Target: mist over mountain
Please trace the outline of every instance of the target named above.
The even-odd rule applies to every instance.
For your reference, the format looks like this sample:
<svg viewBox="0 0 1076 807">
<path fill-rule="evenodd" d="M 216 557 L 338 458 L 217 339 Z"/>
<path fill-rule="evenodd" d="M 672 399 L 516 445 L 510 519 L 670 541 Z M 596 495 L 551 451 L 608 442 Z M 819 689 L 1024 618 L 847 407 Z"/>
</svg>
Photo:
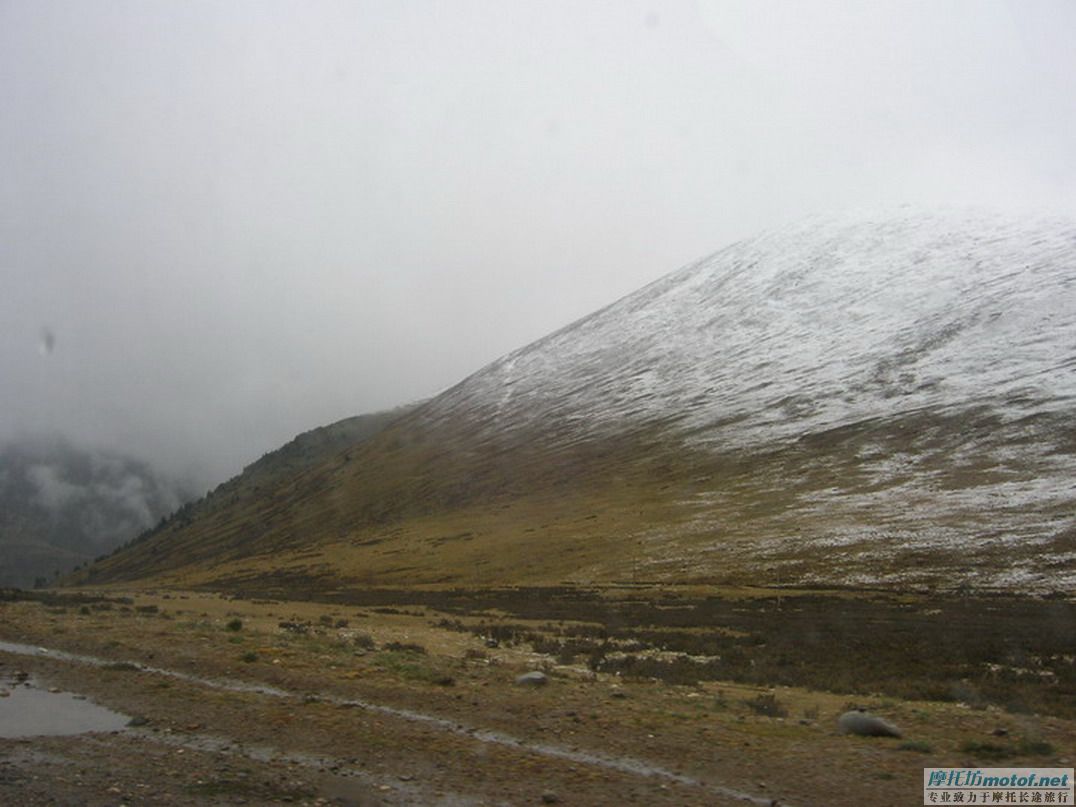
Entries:
<svg viewBox="0 0 1076 807">
<path fill-rule="evenodd" d="M 49 579 L 112 549 L 153 524 L 191 497 L 191 491 L 183 484 L 162 475 L 145 462 L 115 453 L 77 446 L 59 437 L 17 440 L 0 447 L 0 585 L 28 587 L 39 578 Z"/>
<path fill-rule="evenodd" d="M 148 540 L 95 568 L 101 580 L 151 576 L 217 586 L 289 580 L 307 585 L 546 582 L 642 579 L 671 581 L 1066 589 L 1076 584 L 1076 292 L 1076 225 L 1067 220 L 1025 219 L 963 211 L 934 214 L 905 210 L 887 214 L 813 220 L 739 242 L 501 359 L 329 462 L 275 483 L 256 496 Z"/>
<path fill-rule="evenodd" d="M 283 446 L 267 452 L 244 468 L 242 472 L 224 482 L 197 499 L 192 498 L 153 527 L 132 538 L 132 543 L 148 541 L 154 537 L 179 531 L 195 522 L 206 523 L 218 516 L 243 505 L 263 506 L 265 493 L 283 485 L 289 485 L 306 472 L 333 460 L 343 451 L 357 446 L 375 436 L 393 422 L 416 408 L 417 404 L 409 404 L 387 411 L 354 416 L 301 433 Z"/>
</svg>

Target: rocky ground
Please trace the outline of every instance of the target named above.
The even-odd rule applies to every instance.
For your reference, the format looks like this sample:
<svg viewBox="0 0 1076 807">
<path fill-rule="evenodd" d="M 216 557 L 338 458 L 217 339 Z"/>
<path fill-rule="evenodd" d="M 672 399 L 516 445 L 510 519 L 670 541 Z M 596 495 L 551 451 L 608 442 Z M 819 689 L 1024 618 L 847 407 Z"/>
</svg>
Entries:
<svg viewBox="0 0 1076 807">
<path fill-rule="evenodd" d="M 403 602 L 384 607 L 225 598 L 214 594 L 109 591 L 0 602 L 0 694 L 23 684 L 75 693 L 132 719 L 123 730 L 64 736 L 3 737 L 5 698 L 0 697 L 0 803 L 27 805 L 527 805 L 716 805 L 745 803 L 795 805 L 919 804 L 924 766 L 999 765 L 1071 766 L 1076 753 L 1076 721 L 1056 716 L 1011 713 L 995 707 L 821 692 L 787 687 L 771 689 L 714 681 L 685 686 L 591 672 L 584 664 L 562 664 L 524 644 L 490 647 L 480 636 L 444 626 L 461 616 Z M 900 725 L 904 738 L 867 738 L 838 734 L 835 718 L 855 702 Z M 518 684 L 518 675 L 544 669 L 545 685 Z M 495 623 L 497 613 L 473 615 Z"/>
</svg>

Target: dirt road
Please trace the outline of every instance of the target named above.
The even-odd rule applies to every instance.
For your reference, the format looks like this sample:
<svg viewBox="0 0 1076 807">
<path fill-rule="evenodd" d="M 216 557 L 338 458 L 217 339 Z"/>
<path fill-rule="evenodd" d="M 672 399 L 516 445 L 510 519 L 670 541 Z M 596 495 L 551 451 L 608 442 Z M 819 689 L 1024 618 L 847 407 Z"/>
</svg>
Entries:
<svg viewBox="0 0 1076 807">
<path fill-rule="evenodd" d="M 953 704 L 877 703 L 917 742 L 838 736 L 832 719 L 848 704 L 845 696 L 784 689 L 769 693 L 735 685 L 673 686 L 651 681 L 623 681 L 552 663 L 526 648 L 486 648 L 476 637 L 436 628 L 440 614 L 401 607 L 380 612 L 309 604 L 228 600 L 211 595 L 134 594 L 91 604 L 0 602 L 0 680 L 74 692 L 133 719 L 122 731 L 62 736 L 0 739 L 0 803 L 73 805 L 248 804 L 434 805 L 619 804 L 672 805 L 781 804 L 785 805 L 910 804 L 921 798 L 922 767 L 967 762 L 967 738 L 1033 732 L 1050 754 L 1033 764 L 1060 764 L 1071 758 L 1076 730 L 1071 721 L 970 710 Z M 545 665 L 549 683 L 535 688 L 516 685 L 516 675 Z M 767 693 L 786 708 L 784 717 L 762 714 L 750 704 Z"/>
</svg>

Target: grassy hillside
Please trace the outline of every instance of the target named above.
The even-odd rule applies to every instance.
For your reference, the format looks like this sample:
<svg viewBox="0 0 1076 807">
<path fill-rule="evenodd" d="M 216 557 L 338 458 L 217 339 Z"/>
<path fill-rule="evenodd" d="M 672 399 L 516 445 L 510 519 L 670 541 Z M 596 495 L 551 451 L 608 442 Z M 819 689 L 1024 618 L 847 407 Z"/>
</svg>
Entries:
<svg viewBox="0 0 1076 807">
<path fill-rule="evenodd" d="M 142 574 L 162 565 L 183 565 L 210 560 L 229 548 L 228 533 L 235 513 L 260 513 L 267 509 L 266 498 L 280 496 L 309 470 L 337 460 L 339 455 L 346 461 L 350 451 L 379 433 L 394 421 L 413 409 L 409 406 L 389 411 L 352 417 L 301 434 L 280 448 L 267 453 L 244 469 L 242 473 L 223 483 L 200 499 L 187 503 L 121 548 L 120 559 L 113 557 L 104 560 L 91 569 L 73 575 L 70 580 L 74 582 L 112 578 L 116 575 Z M 255 533 L 248 533 L 247 538 L 257 537 Z M 192 541 L 188 534 L 199 536 Z"/>
<path fill-rule="evenodd" d="M 737 584 L 890 584 L 953 589 L 978 582 L 967 570 L 1009 568 L 1020 553 L 998 542 L 924 550 L 876 539 L 894 517 L 883 500 L 870 512 L 857 496 L 870 496 L 877 486 L 861 468 L 863 446 L 886 446 L 894 453 L 935 449 L 939 481 L 956 494 L 992 469 L 946 466 L 943 435 L 971 429 L 1003 431 L 987 414 L 950 419 L 921 415 L 867 423 L 812 435 L 769 452 L 716 453 L 692 448 L 660 426 L 599 440 L 562 444 L 553 433 L 519 432 L 498 444 L 484 443 L 463 424 L 429 429 L 420 408 L 368 441 L 293 475 L 234 480 L 194 512 L 178 514 L 162 529 L 94 567 L 86 580 L 105 582 L 149 578 L 178 585 L 240 588 L 254 581 L 274 581 L 282 592 L 324 592 L 356 585 L 480 585 L 655 581 Z M 1075 535 L 1060 533 L 1051 547 L 1036 546 L 1044 574 L 1064 573 Z M 806 513 L 803 502 L 836 484 L 844 486 L 850 506 Z M 842 523 L 873 522 L 876 531 L 835 545 L 823 541 Z M 1073 431 L 1064 422 L 1041 427 Z"/>
</svg>

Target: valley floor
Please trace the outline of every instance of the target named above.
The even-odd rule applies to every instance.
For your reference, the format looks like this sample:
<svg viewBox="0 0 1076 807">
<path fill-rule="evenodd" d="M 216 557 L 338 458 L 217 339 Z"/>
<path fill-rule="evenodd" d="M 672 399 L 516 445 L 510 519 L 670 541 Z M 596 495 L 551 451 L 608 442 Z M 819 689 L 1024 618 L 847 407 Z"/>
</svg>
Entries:
<svg viewBox="0 0 1076 807">
<path fill-rule="evenodd" d="M 263 597 L 236 599 L 210 593 L 77 591 L 0 598 L 0 691 L 25 683 L 77 693 L 135 720 L 121 731 L 70 736 L 3 738 L 0 719 L 0 803 L 30 805 L 538 805 L 725 805 L 900 805 L 921 803 L 924 766 L 1072 766 L 1076 751 L 1076 716 L 1061 708 L 1047 710 L 992 703 L 987 681 L 998 669 L 953 681 L 965 697 L 939 700 L 788 685 L 712 679 L 719 656 L 671 652 L 654 645 L 660 612 L 684 615 L 707 608 L 703 595 L 678 597 L 637 590 L 584 595 L 573 605 L 563 591 L 445 597 L 433 593 L 378 592 L 322 604 Z M 720 634 L 746 655 L 743 670 L 765 668 L 765 648 L 775 643 L 755 621 L 763 611 L 777 626 L 813 608 L 818 596 L 741 593 L 726 603 L 738 622 L 701 631 Z M 1013 672 L 1014 689 L 996 689 L 1025 704 L 1065 704 L 1072 679 L 1055 668 L 1070 659 L 1040 664 L 1031 685 Z M 841 736 L 834 720 L 852 704 L 866 707 L 901 726 L 903 739 Z M 901 601 L 892 612 L 944 617 L 947 606 Z M 703 629 L 678 623 L 660 641 L 674 643 Z M 523 686 L 515 678 L 531 669 L 547 672 L 545 686 Z M 1045 658 L 1055 637 L 1073 636 L 1065 622 L 1041 639 Z M 833 596 L 830 605 L 860 613 L 857 597 Z M 1050 618 L 1068 620 L 1069 605 L 1049 606 Z M 625 624 L 625 617 L 645 612 L 648 624 Z M 823 664 L 807 653 L 788 665 Z M 862 607 L 879 624 L 879 604 Z M 695 669 L 705 680 L 680 683 Z M 563 618 L 565 608 L 582 616 L 577 622 Z"/>
</svg>

